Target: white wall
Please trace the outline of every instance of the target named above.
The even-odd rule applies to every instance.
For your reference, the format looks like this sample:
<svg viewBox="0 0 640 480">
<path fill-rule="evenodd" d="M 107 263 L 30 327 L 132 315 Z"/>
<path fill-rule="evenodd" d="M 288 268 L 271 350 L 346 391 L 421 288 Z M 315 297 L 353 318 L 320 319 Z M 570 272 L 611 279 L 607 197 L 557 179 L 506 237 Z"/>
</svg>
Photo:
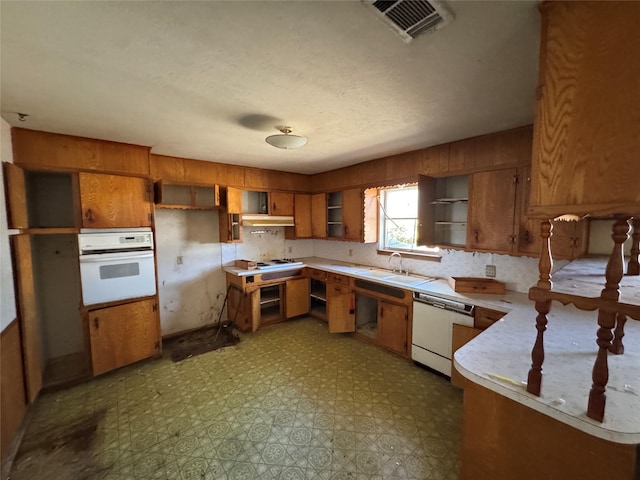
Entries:
<svg viewBox="0 0 640 480">
<path fill-rule="evenodd" d="M 403 258 L 403 267 L 413 273 L 421 275 L 445 278 L 452 276 L 466 276 L 485 277 L 485 265 L 491 264 L 496 266 L 496 279 L 505 282 L 508 290 L 526 293 L 529 289 L 538 279 L 538 258 L 518 257 L 486 253 L 471 253 L 454 250 L 442 250 L 441 255 L 441 262 L 435 262 Z M 316 240 L 314 246 L 315 256 L 320 257 L 384 268 L 397 267 L 397 259 L 390 260 L 389 256 L 377 254 L 378 244 L 362 244 L 347 242 Z M 554 266 L 554 270 L 567 263 L 558 261 Z"/>
<path fill-rule="evenodd" d="M 0 199 L 1 205 L 0 209 L 1 213 L 0 218 L 0 331 L 2 331 L 17 317 L 14 292 L 13 273 L 9 244 L 9 239 L 7 227 L 7 220 L 4 187 L 4 180 L 2 170 L 0 168 Z M 0 161 L 13 163 L 13 158 L 10 131 L 10 126 L 4 120 L 0 119 Z"/>
<path fill-rule="evenodd" d="M 288 257 L 313 256 L 313 242 L 302 240 L 292 241 L 284 240 L 284 227 L 269 227 L 270 233 L 257 235 L 250 232 L 263 229 L 253 228 L 243 228 L 243 244 L 224 244 L 219 241 L 218 211 L 211 211 L 156 209 L 156 247 L 157 251 L 160 313 L 162 336 L 203 326 L 217 322 L 226 296 L 226 280 L 223 266 L 232 266 L 235 260 L 244 258 L 255 260 Z M 182 265 L 177 260 L 178 256 L 182 257 Z"/>
<path fill-rule="evenodd" d="M 613 220 L 591 220 L 589 234 L 589 246 L 588 250 L 590 254 L 599 255 L 610 255 L 614 244 L 611 237 L 612 233 L 611 229 L 614 222 Z M 632 240 L 630 236 L 624 245 L 625 256 L 630 254 Z M 633 228 L 629 234 L 633 233 Z"/>
</svg>

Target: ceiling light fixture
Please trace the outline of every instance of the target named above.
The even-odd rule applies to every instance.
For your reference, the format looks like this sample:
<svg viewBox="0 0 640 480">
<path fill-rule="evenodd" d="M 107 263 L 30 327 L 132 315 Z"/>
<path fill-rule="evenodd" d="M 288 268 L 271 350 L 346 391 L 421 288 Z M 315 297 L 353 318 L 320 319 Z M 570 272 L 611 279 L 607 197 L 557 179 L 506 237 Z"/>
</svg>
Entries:
<svg viewBox="0 0 640 480">
<path fill-rule="evenodd" d="M 278 130 L 283 133 L 266 137 L 265 141 L 269 144 L 277 148 L 284 149 L 294 149 L 299 148 L 307 144 L 307 139 L 300 136 L 291 134 L 292 128 L 288 126 L 284 126 L 282 127 L 278 127 Z"/>
</svg>

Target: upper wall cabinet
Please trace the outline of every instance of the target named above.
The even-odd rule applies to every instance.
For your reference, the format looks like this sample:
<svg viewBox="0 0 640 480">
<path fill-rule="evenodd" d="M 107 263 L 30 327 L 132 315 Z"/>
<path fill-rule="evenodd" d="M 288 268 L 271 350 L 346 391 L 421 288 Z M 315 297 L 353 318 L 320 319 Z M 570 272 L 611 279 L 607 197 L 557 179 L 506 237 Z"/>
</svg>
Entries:
<svg viewBox="0 0 640 480">
<path fill-rule="evenodd" d="M 61 172 L 47 172 L 26 170 L 14 164 L 5 163 L 3 166 L 7 188 L 6 192 L 8 212 L 8 222 L 9 228 L 37 230 L 43 230 L 38 233 L 46 233 L 43 229 L 54 230 L 59 234 L 61 229 L 77 229 L 80 225 L 80 217 L 78 207 L 78 178 L 76 174 Z"/>
<path fill-rule="evenodd" d="M 546 219 L 568 214 L 599 216 L 624 213 L 640 215 L 640 170 L 637 165 L 640 148 L 640 60 L 640 36 L 637 29 L 640 24 L 640 2 L 574 2 L 552 1 L 542 5 L 542 33 L 540 53 L 540 77 L 534 133 L 530 214 Z"/>
<path fill-rule="evenodd" d="M 82 227 L 87 228 L 140 227 L 152 226 L 151 202 L 152 192 L 151 181 L 141 178 L 80 172 L 79 177 L 81 210 L 82 214 Z"/>
<path fill-rule="evenodd" d="M 265 214 L 277 216 L 294 216 L 294 194 L 285 192 L 248 191 L 244 190 L 241 194 L 241 201 L 242 213 L 249 214 Z"/>
<path fill-rule="evenodd" d="M 39 168 L 99 171 L 137 175 L 149 175 L 149 147 L 50 133 L 16 128 L 12 128 L 12 139 L 15 163 L 27 165 L 31 168 Z"/>
<path fill-rule="evenodd" d="M 185 209 L 210 210 L 220 207 L 220 190 L 218 185 L 190 185 L 172 184 L 161 181 L 155 183 L 155 198 L 156 208 Z"/>
<path fill-rule="evenodd" d="M 466 243 L 466 235 L 468 214 L 467 207 L 469 194 L 468 179 L 467 175 L 449 177 L 435 178 L 420 175 L 419 179 L 418 232 L 417 245 L 453 247 L 464 247 Z"/>
<path fill-rule="evenodd" d="M 378 218 L 377 197 L 377 189 L 369 189 L 365 190 L 356 188 L 337 192 L 327 193 L 326 200 L 327 238 L 368 243 L 377 242 L 377 222 Z"/>
<path fill-rule="evenodd" d="M 312 238 L 312 232 L 311 194 L 294 194 L 294 227 L 285 227 L 285 235 L 287 239 L 291 239 Z"/>
</svg>

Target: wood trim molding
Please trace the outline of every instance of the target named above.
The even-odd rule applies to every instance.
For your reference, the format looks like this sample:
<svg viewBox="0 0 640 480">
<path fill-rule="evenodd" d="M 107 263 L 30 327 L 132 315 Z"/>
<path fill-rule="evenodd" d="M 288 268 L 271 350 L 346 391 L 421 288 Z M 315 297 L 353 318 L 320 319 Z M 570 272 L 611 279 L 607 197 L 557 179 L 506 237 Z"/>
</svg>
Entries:
<svg viewBox="0 0 640 480">
<path fill-rule="evenodd" d="M 16 452 L 19 435 L 27 408 L 25 389 L 20 330 L 18 319 L 14 319 L 0 334 L 0 454 L 2 460 L 3 468 L 6 461 L 10 462 Z"/>
</svg>

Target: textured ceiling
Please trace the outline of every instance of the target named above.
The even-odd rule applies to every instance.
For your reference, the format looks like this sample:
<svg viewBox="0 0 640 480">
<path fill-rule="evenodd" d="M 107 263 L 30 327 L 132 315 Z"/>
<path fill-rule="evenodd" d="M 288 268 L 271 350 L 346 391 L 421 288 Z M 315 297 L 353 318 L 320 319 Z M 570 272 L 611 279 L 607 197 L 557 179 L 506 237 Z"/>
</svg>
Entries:
<svg viewBox="0 0 640 480">
<path fill-rule="evenodd" d="M 154 153 L 305 173 L 315 173 L 379 157 L 531 123 L 537 74 L 539 17 L 536 1 L 444 2 L 455 18 L 451 25 L 406 44 L 358 1 L 64 2 L 1 1 L 1 116 L 13 126 L 151 146 Z M 292 125 L 295 132 L 308 138 L 309 144 L 296 151 L 283 151 L 270 146 L 263 140 L 279 125 Z M 26 123 L 19 122 L 15 111 L 30 114 Z"/>
</svg>

